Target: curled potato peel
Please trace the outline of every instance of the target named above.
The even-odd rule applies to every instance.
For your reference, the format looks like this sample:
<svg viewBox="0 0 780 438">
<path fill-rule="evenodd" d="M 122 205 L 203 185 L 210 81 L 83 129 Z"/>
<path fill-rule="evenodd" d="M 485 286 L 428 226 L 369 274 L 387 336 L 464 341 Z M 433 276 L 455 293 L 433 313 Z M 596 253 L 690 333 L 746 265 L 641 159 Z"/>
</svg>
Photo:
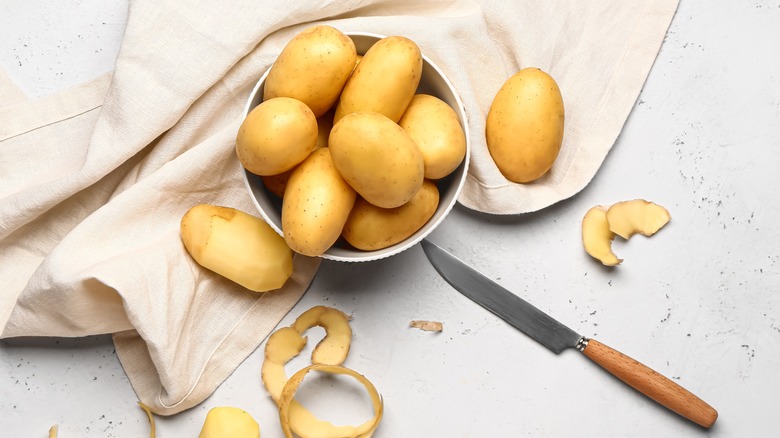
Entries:
<svg viewBox="0 0 780 438">
<path fill-rule="evenodd" d="M 283 366 L 301 352 L 306 344 L 306 339 L 302 337 L 296 330 L 291 327 L 285 327 L 273 333 L 269 338 L 266 345 L 265 354 L 265 359 L 261 368 L 261 378 L 266 388 L 274 402 L 278 405 L 284 385 L 287 379 L 287 375 Z"/>
<path fill-rule="evenodd" d="M 282 426 L 286 436 L 291 437 L 295 435 L 305 438 L 369 438 L 378 425 L 382 414 L 382 404 L 381 399 L 372 384 L 364 377 L 342 365 L 349 352 L 352 334 L 348 315 L 336 309 L 324 306 L 316 306 L 301 314 L 291 326 L 282 328 L 272 333 L 267 342 L 261 376 L 267 390 L 279 409 Z M 294 396 L 305 375 L 312 370 L 333 374 L 348 374 L 360 382 L 370 394 L 374 407 L 375 417 L 357 426 L 337 426 L 327 421 L 320 420 L 296 400 Z M 300 370 L 288 379 L 284 368 L 286 364 L 300 353 L 306 345 L 307 339 L 304 334 L 307 330 L 318 325 L 325 329 L 326 334 L 313 350 L 311 359 L 312 365 Z"/>
<path fill-rule="evenodd" d="M 351 342 L 352 334 L 348 316 L 339 310 L 323 306 L 316 306 L 301 314 L 291 326 L 302 336 L 309 328 L 320 326 L 325 329 L 326 335 L 317 345 L 313 351 L 311 359 L 313 364 L 341 365 L 348 355 Z"/>
<path fill-rule="evenodd" d="M 621 263 L 623 260 L 617 257 L 612 250 L 611 245 L 615 235 L 610 229 L 609 223 L 606 216 L 607 208 L 600 205 L 591 208 L 586 213 L 582 221 L 582 241 L 586 252 L 606 266 L 615 266 Z"/>
<path fill-rule="evenodd" d="M 669 222 L 670 216 L 667 209 L 657 204 L 640 199 L 635 199 L 628 201 L 622 201 L 607 207 L 599 205 L 591 208 L 586 213 L 582 221 L 582 240 L 585 251 L 606 266 L 616 266 L 624 261 L 614 254 L 611 247 L 615 234 L 626 240 L 638 233 L 648 237 L 653 235 Z"/>
<path fill-rule="evenodd" d="M 293 409 L 296 403 L 294 397 L 305 377 L 310 371 L 317 371 L 332 374 L 341 374 L 351 376 L 364 386 L 371 398 L 374 412 L 374 417 L 357 426 L 334 426 L 330 423 L 319 420 L 314 417 L 305 419 L 305 423 L 296 425 L 300 428 L 310 430 L 312 434 L 295 433 L 306 438 L 370 438 L 378 426 L 383 414 L 383 405 L 381 397 L 372 383 L 362 375 L 349 368 L 339 365 L 313 364 L 298 371 L 285 383 L 279 404 L 280 420 L 286 438 L 293 438 Z"/>
<path fill-rule="evenodd" d="M 148 418 L 150 425 L 150 438 L 155 438 L 156 434 L 156 426 L 153 413 L 150 407 L 146 406 L 146 405 L 139 401 L 137 402 L 139 406 L 146 414 Z"/>
<path fill-rule="evenodd" d="M 611 231 L 625 239 L 629 239 L 633 235 L 638 233 L 648 237 L 654 234 L 670 221 L 670 215 L 667 209 L 655 203 L 640 199 L 619 202 L 609 207 L 606 213 L 610 231 Z"/>
</svg>

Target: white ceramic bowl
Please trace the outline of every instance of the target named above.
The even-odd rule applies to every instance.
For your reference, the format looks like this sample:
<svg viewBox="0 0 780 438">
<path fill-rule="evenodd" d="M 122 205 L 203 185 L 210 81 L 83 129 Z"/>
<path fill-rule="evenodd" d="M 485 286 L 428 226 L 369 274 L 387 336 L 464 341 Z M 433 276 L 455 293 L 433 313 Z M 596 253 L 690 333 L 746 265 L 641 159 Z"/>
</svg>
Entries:
<svg viewBox="0 0 780 438">
<path fill-rule="evenodd" d="M 440 195 L 439 206 L 430 220 L 414 234 L 403 241 L 389 247 L 372 251 L 357 250 L 341 240 L 320 257 L 325 259 L 348 262 L 359 262 L 377 260 L 397 254 L 415 245 L 433 231 L 444 219 L 454 206 L 465 182 L 469 164 L 470 146 L 467 118 L 463 104 L 455 88 L 438 67 L 423 54 L 423 68 L 418 93 L 424 93 L 436 96 L 452 107 L 457 115 L 464 130 L 466 138 L 466 157 L 454 172 L 437 182 Z M 266 189 L 260 177 L 245 170 L 243 172 L 246 185 L 253 200 L 262 218 L 272 226 L 279 234 L 283 235 L 281 223 L 281 200 Z M 373 44 L 385 36 L 371 33 L 344 32 L 354 41 L 358 54 L 364 54 Z M 264 84 L 270 68 L 261 77 L 251 93 L 245 109 L 245 116 L 253 109 L 262 102 Z"/>
</svg>

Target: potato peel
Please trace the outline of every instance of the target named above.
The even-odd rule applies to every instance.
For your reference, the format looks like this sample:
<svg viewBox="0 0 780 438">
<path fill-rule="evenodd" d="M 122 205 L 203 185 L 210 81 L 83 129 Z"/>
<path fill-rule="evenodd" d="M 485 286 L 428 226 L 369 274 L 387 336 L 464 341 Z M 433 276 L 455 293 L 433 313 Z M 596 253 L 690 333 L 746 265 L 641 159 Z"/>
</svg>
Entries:
<svg viewBox="0 0 780 438">
<path fill-rule="evenodd" d="M 357 426 L 335 426 L 330 423 L 319 420 L 314 417 L 298 417 L 298 426 L 306 431 L 296 431 L 296 434 L 304 438 L 370 438 L 378 426 L 383 414 L 383 403 L 380 395 L 372 383 L 364 376 L 346 367 L 338 365 L 313 364 L 298 371 L 285 383 L 279 405 L 280 421 L 286 438 L 293 438 L 293 413 L 295 408 L 294 397 L 305 377 L 310 371 L 317 371 L 332 374 L 348 375 L 354 378 L 364 386 L 371 398 L 374 412 L 374 417 Z M 299 405 L 301 409 L 306 409 Z"/>
<path fill-rule="evenodd" d="M 267 390 L 279 409 L 281 422 L 286 436 L 291 437 L 296 435 L 305 438 L 369 438 L 377 427 L 382 414 L 382 406 L 381 399 L 372 384 L 362 376 L 351 370 L 342 366 L 349 352 L 352 334 L 348 315 L 336 309 L 324 306 L 315 306 L 300 315 L 291 326 L 282 328 L 271 334 L 266 344 L 264 361 L 262 366 L 261 377 Z M 299 403 L 294 396 L 304 377 L 311 369 L 333 374 L 349 374 L 365 386 L 374 404 L 375 418 L 358 426 L 338 426 L 319 419 Z M 303 335 L 307 330 L 318 325 L 326 330 L 326 334 L 313 350 L 311 358 L 312 364 L 296 373 L 288 380 L 284 366 L 301 352 L 307 343 L 307 338 Z"/>
<path fill-rule="evenodd" d="M 267 390 L 274 402 L 278 405 L 287 376 L 284 367 L 285 364 L 298 355 L 302 351 L 306 344 L 306 338 L 303 338 L 293 327 L 285 327 L 278 330 L 270 335 L 266 344 L 264 361 L 261 368 L 261 378 Z"/>
<path fill-rule="evenodd" d="M 144 410 L 148 417 L 148 419 L 150 423 L 150 438 L 155 438 L 156 434 L 156 427 L 154 417 L 152 412 L 150 408 L 144 404 L 139 401 L 138 404 L 141 408 L 143 410 Z"/>
<path fill-rule="evenodd" d="M 585 251 L 591 256 L 599 261 L 606 266 L 615 266 L 619 264 L 623 261 L 614 254 L 611 248 L 611 244 L 615 236 L 611 229 L 606 215 L 607 209 L 603 206 L 598 205 L 588 210 L 582 220 L 582 240 Z"/>
<path fill-rule="evenodd" d="M 314 364 L 340 365 L 345 361 L 348 354 L 351 342 L 352 334 L 348 315 L 336 309 L 324 306 L 315 306 L 299 316 L 292 326 L 302 336 L 310 327 L 319 326 L 325 329 L 326 335 L 317 345 L 313 351 L 311 359 Z"/>
<path fill-rule="evenodd" d="M 414 320 L 409 323 L 409 327 L 416 328 L 425 331 L 439 332 L 443 331 L 443 323 L 436 321 L 432 321 Z"/>
<path fill-rule="evenodd" d="M 636 199 L 632 200 L 619 202 L 613 205 L 607 210 L 606 215 L 609 225 L 609 230 L 625 239 L 629 239 L 633 235 L 638 233 L 648 237 L 654 234 L 670 221 L 670 213 L 663 207 L 657 204 L 641 199 Z"/>
</svg>

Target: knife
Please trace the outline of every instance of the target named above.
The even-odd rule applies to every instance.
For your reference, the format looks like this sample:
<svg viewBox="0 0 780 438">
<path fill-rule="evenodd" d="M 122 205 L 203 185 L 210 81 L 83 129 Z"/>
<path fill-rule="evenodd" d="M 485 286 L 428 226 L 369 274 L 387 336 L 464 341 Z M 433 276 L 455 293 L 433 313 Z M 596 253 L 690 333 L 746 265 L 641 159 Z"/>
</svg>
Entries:
<svg viewBox="0 0 780 438">
<path fill-rule="evenodd" d="M 421 245 L 426 255 L 435 269 L 454 288 L 473 301 L 490 311 L 552 351 L 557 354 L 568 348 L 575 348 L 597 364 L 636 390 L 679 415 L 705 428 L 712 427 L 718 416 L 717 411 L 698 397 L 671 380 L 628 356 L 596 340 L 584 337 L 493 281 L 445 250 L 427 240 L 422 240 Z"/>
</svg>

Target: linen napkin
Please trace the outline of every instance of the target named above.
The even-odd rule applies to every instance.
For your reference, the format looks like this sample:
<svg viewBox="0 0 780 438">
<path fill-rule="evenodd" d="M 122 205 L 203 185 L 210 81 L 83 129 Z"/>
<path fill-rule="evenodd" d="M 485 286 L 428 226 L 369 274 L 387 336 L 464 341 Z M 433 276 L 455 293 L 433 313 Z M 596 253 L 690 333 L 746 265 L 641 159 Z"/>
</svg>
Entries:
<svg viewBox="0 0 780 438">
<path fill-rule="evenodd" d="M 617 137 L 651 67 L 677 5 L 677 0 L 622 2 L 414 0 L 288 1 L 130 1 L 127 26 L 114 71 L 80 86 L 28 102 L 4 83 L 0 111 L 0 276 L 3 280 L 0 308 L 2 336 L 81 336 L 111 332 L 120 360 L 139 399 L 159 415 L 171 415 L 201 403 L 257 347 L 308 288 L 321 260 L 296 255 L 293 276 L 281 290 L 257 295 L 199 267 L 185 252 L 177 231 L 184 211 L 198 203 L 212 203 L 254 212 L 234 151 L 236 134 L 249 91 L 292 36 L 311 25 L 328 24 L 342 30 L 409 36 L 449 76 L 464 100 L 471 130 L 472 164 L 460 202 L 466 207 L 493 214 L 515 214 L 538 210 L 573 195 L 590 181 Z M 506 182 L 490 159 L 484 140 L 484 121 L 493 96 L 510 74 L 530 65 L 548 71 L 561 86 L 567 114 L 562 152 L 550 173 L 535 184 L 520 185 Z"/>
</svg>

